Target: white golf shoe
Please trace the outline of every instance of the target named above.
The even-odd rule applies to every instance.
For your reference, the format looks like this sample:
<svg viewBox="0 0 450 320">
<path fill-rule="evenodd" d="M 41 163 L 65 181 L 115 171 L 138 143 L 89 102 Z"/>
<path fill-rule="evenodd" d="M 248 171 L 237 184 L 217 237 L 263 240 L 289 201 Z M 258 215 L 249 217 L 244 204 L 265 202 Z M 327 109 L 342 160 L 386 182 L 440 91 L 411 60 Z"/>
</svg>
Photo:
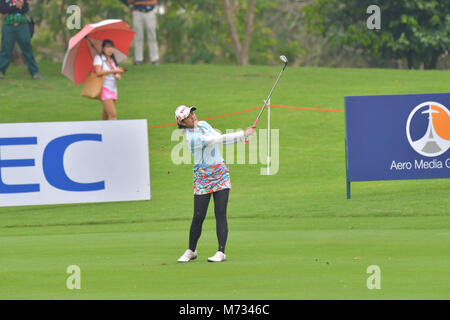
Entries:
<svg viewBox="0 0 450 320">
<path fill-rule="evenodd" d="M 208 260 L 208 262 L 221 262 L 226 261 L 226 256 L 223 252 L 219 251 L 217 251 L 215 255 L 213 257 L 209 257 Z"/>
<path fill-rule="evenodd" d="M 178 260 L 179 263 L 183 263 L 188 262 L 197 258 L 197 251 L 196 249 L 194 253 L 192 250 L 188 249 L 185 252 Z"/>
</svg>

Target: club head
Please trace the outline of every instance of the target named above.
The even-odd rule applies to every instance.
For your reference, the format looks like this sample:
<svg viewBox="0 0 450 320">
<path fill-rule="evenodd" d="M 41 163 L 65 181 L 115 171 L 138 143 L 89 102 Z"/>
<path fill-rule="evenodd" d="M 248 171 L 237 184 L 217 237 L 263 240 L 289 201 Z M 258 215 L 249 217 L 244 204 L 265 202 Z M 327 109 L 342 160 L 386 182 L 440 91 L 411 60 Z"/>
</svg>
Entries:
<svg viewBox="0 0 450 320">
<path fill-rule="evenodd" d="M 288 61 L 286 57 L 287 56 L 281 55 L 280 58 L 281 61 L 286 64 L 288 63 Z"/>
</svg>

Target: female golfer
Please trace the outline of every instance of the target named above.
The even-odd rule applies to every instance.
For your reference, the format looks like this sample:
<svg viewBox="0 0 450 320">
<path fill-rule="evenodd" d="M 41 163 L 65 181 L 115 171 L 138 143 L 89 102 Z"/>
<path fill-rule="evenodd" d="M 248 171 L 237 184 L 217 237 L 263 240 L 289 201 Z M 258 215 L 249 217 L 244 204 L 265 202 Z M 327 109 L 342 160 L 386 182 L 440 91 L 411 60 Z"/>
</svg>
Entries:
<svg viewBox="0 0 450 320">
<path fill-rule="evenodd" d="M 121 79 L 121 75 L 124 71 L 124 69 L 120 68 L 117 63 L 113 53 L 114 51 L 114 43 L 110 40 L 104 40 L 102 43 L 102 53 L 95 57 L 93 62 L 97 76 L 101 76 L 106 75 L 104 81 L 100 99 L 103 105 L 102 120 L 117 120 L 115 102 L 118 98 L 118 93 L 116 81 Z"/>
<path fill-rule="evenodd" d="M 190 229 L 189 238 L 189 247 L 186 251 L 178 260 L 178 262 L 187 262 L 197 258 L 196 246 L 202 231 L 202 225 L 205 218 L 212 193 L 214 200 L 214 206 L 216 222 L 216 232 L 218 240 L 218 250 L 214 256 L 208 258 L 208 262 L 221 262 L 226 260 L 225 249 L 228 233 L 228 227 L 226 213 L 229 194 L 229 190 L 231 186 L 229 174 L 229 170 L 220 153 L 218 143 L 229 144 L 240 142 L 254 134 L 255 128 L 251 126 L 244 131 L 221 135 L 215 130 L 205 121 L 198 121 L 194 113 L 195 107 L 180 106 L 175 110 L 175 115 L 179 128 L 185 130 L 186 140 L 189 145 L 194 158 L 193 176 L 194 198 L 194 213 Z"/>
</svg>

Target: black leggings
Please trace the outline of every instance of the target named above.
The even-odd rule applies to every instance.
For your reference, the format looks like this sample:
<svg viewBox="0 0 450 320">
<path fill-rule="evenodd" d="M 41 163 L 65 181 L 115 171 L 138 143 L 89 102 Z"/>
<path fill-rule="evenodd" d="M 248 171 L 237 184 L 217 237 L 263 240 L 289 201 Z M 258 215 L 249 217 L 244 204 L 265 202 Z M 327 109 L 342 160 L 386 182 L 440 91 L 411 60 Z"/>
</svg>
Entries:
<svg viewBox="0 0 450 320">
<path fill-rule="evenodd" d="M 223 190 L 212 193 L 214 198 L 214 206 L 216 222 L 216 232 L 218 240 L 218 251 L 225 253 L 225 249 L 228 233 L 228 227 L 226 214 L 229 194 L 229 189 L 225 189 Z M 202 231 L 202 225 L 206 215 L 211 196 L 211 194 L 206 194 L 204 195 L 194 195 L 194 213 L 190 229 L 189 240 L 189 249 L 195 251 L 199 239 Z"/>
</svg>

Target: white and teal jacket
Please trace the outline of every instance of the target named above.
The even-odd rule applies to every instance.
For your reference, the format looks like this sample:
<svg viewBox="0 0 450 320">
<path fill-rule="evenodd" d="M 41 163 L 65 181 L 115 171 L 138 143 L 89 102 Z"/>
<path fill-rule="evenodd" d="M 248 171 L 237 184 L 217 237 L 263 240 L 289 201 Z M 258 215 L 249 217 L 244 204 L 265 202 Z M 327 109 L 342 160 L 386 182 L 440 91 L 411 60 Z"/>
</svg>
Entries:
<svg viewBox="0 0 450 320">
<path fill-rule="evenodd" d="M 204 168 L 222 163 L 225 161 L 219 151 L 219 144 L 233 144 L 244 140 L 244 133 L 242 130 L 237 132 L 225 134 L 221 134 L 214 129 L 205 121 L 199 121 L 196 128 L 185 128 L 186 140 L 189 146 L 194 159 L 194 170 L 197 168 Z"/>
</svg>

